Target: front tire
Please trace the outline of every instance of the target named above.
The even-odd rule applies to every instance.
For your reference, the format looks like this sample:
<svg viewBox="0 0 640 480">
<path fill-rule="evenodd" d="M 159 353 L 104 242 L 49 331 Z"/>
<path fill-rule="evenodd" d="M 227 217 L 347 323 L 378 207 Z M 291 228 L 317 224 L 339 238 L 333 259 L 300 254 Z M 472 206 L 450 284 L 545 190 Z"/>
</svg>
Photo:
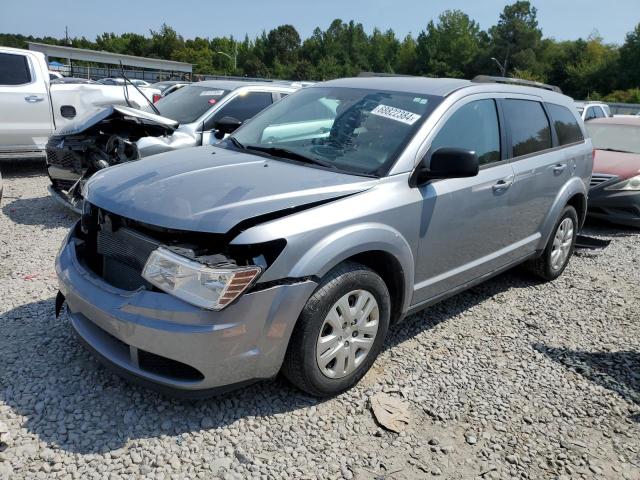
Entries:
<svg viewBox="0 0 640 480">
<path fill-rule="evenodd" d="M 319 397 L 336 395 L 352 387 L 365 375 L 382 349 L 390 322 L 390 296 L 385 283 L 378 274 L 365 266 L 347 261 L 329 272 L 321 281 L 318 287 L 305 306 L 292 333 L 282 371 L 292 384 L 310 394 Z"/>
<path fill-rule="evenodd" d="M 574 251 L 578 228 L 578 217 L 575 208 L 571 206 L 566 206 L 561 215 L 554 228 L 553 233 L 543 253 L 540 257 L 527 262 L 525 265 L 531 272 L 547 281 L 552 281 L 559 277 L 565 269 Z"/>
</svg>

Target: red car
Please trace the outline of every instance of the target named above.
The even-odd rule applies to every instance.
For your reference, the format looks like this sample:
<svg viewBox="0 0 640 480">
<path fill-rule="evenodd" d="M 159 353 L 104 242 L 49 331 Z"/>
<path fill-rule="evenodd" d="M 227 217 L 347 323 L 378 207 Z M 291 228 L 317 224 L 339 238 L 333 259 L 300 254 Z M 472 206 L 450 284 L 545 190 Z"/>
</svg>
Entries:
<svg viewBox="0 0 640 480">
<path fill-rule="evenodd" d="M 595 152 L 592 178 L 590 183 L 588 214 L 593 217 L 602 219 L 613 223 L 631 226 L 640 228 L 640 118 L 628 117 L 597 118 L 587 123 L 586 127 L 592 139 Z"/>
</svg>

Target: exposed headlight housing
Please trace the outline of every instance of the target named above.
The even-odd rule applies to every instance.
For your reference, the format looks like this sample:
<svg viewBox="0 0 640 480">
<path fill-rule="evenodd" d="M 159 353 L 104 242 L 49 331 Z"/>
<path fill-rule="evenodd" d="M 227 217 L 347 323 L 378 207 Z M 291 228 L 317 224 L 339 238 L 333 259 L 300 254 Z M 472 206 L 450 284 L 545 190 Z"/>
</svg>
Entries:
<svg viewBox="0 0 640 480">
<path fill-rule="evenodd" d="M 608 190 L 625 191 L 640 191 L 640 175 L 637 175 L 628 179 L 605 188 Z"/>
<path fill-rule="evenodd" d="M 211 267 L 177 254 L 163 247 L 159 247 L 151 253 L 141 275 L 154 286 L 191 304 L 210 310 L 221 310 L 230 304 L 246 291 L 255 281 L 262 272 L 262 268 L 258 266 L 239 267 L 235 266 Z"/>
</svg>

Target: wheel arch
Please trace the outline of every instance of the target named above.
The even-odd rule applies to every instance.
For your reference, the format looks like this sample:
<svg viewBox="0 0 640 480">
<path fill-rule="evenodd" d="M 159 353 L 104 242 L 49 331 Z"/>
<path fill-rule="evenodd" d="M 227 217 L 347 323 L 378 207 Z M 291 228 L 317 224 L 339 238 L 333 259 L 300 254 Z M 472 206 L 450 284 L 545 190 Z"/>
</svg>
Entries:
<svg viewBox="0 0 640 480">
<path fill-rule="evenodd" d="M 315 244 L 292 268 L 290 275 L 295 278 L 310 276 L 322 277 L 338 265 L 346 261 L 354 261 L 371 269 L 380 275 L 385 282 L 392 298 L 392 321 L 399 319 L 409 309 L 414 275 L 414 255 L 408 243 L 400 233 L 387 225 L 377 224 L 360 224 L 336 231 Z"/>
<path fill-rule="evenodd" d="M 541 251 L 545 248 L 553 231 L 555 225 L 564 208 L 568 205 L 574 206 L 578 214 L 579 226 L 580 228 L 584 222 L 586 214 L 587 204 L 587 190 L 582 179 L 578 177 L 573 177 L 564 185 L 556 197 L 543 222 L 541 229 L 541 237 L 538 246 L 538 250 Z"/>
</svg>

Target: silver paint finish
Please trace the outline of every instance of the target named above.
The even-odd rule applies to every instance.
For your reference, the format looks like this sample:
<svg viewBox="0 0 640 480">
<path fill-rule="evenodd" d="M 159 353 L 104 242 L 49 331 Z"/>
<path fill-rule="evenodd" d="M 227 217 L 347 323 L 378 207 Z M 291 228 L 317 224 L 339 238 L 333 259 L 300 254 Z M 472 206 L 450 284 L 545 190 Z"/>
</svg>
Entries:
<svg viewBox="0 0 640 480">
<path fill-rule="evenodd" d="M 223 233 L 231 231 L 243 220 L 261 218 L 254 226 L 236 229 L 232 245 L 249 245 L 285 238 L 286 247 L 260 278 L 258 284 L 286 279 L 320 278 L 337 265 L 355 255 L 385 254 L 402 287 L 401 314 L 455 291 L 542 252 L 565 206 L 571 201 L 586 201 L 592 165 L 592 144 L 585 132 L 585 142 L 484 166 L 476 177 L 434 181 L 415 189 L 409 186 L 409 178 L 415 166 L 429 150 L 432 141 L 447 120 L 462 105 L 481 98 L 520 98 L 555 103 L 571 109 L 584 132 L 584 127 L 568 96 L 533 88 L 508 85 L 477 84 L 455 80 L 375 78 L 337 80 L 329 85 L 407 90 L 447 96 L 420 127 L 386 177 L 374 180 L 218 148 L 188 149 L 112 168 L 96 175 L 87 185 L 85 197 L 93 204 L 123 216 L 168 228 Z M 314 288 L 301 288 L 290 294 L 288 287 L 276 287 L 284 295 L 292 295 L 292 306 L 285 315 L 266 292 L 246 295 L 234 306 L 206 317 L 212 322 L 230 321 L 230 310 L 260 298 L 259 307 L 286 319 L 286 333 L 277 339 L 279 353 L 286 349 L 291 328 Z M 196 314 L 187 304 L 180 304 L 184 314 L 152 306 L 135 312 L 120 304 L 115 311 L 107 305 L 104 314 L 127 312 L 121 328 L 110 331 L 122 336 L 129 326 L 149 316 L 171 317 L 177 324 Z M 171 346 L 163 343 L 156 351 L 170 350 L 172 355 L 193 355 L 201 347 L 211 363 L 228 361 L 229 350 L 216 351 L 191 342 L 187 335 Z M 119 296 L 103 285 L 98 290 L 76 295 L 90 305 L 102 293 L 101 301 Z M 253 315 L 260 325 L 266 312 L 242 308 L 242 315 Z M 136 343 L 144 344 L 148 333 L 137 327 Z M 62 277 L 68 291 L 73 291 L 76 280 Z M 179 300 L 164 297 L 162 301 L 177 307 Z M 93 322 L 95 313 L 85 305 L 86 316 Z M 183 327 L 178 326 L 173 335 L 181 335 Z M 220 372 L 226 382 L 230 372 Z"/>
</svg>

